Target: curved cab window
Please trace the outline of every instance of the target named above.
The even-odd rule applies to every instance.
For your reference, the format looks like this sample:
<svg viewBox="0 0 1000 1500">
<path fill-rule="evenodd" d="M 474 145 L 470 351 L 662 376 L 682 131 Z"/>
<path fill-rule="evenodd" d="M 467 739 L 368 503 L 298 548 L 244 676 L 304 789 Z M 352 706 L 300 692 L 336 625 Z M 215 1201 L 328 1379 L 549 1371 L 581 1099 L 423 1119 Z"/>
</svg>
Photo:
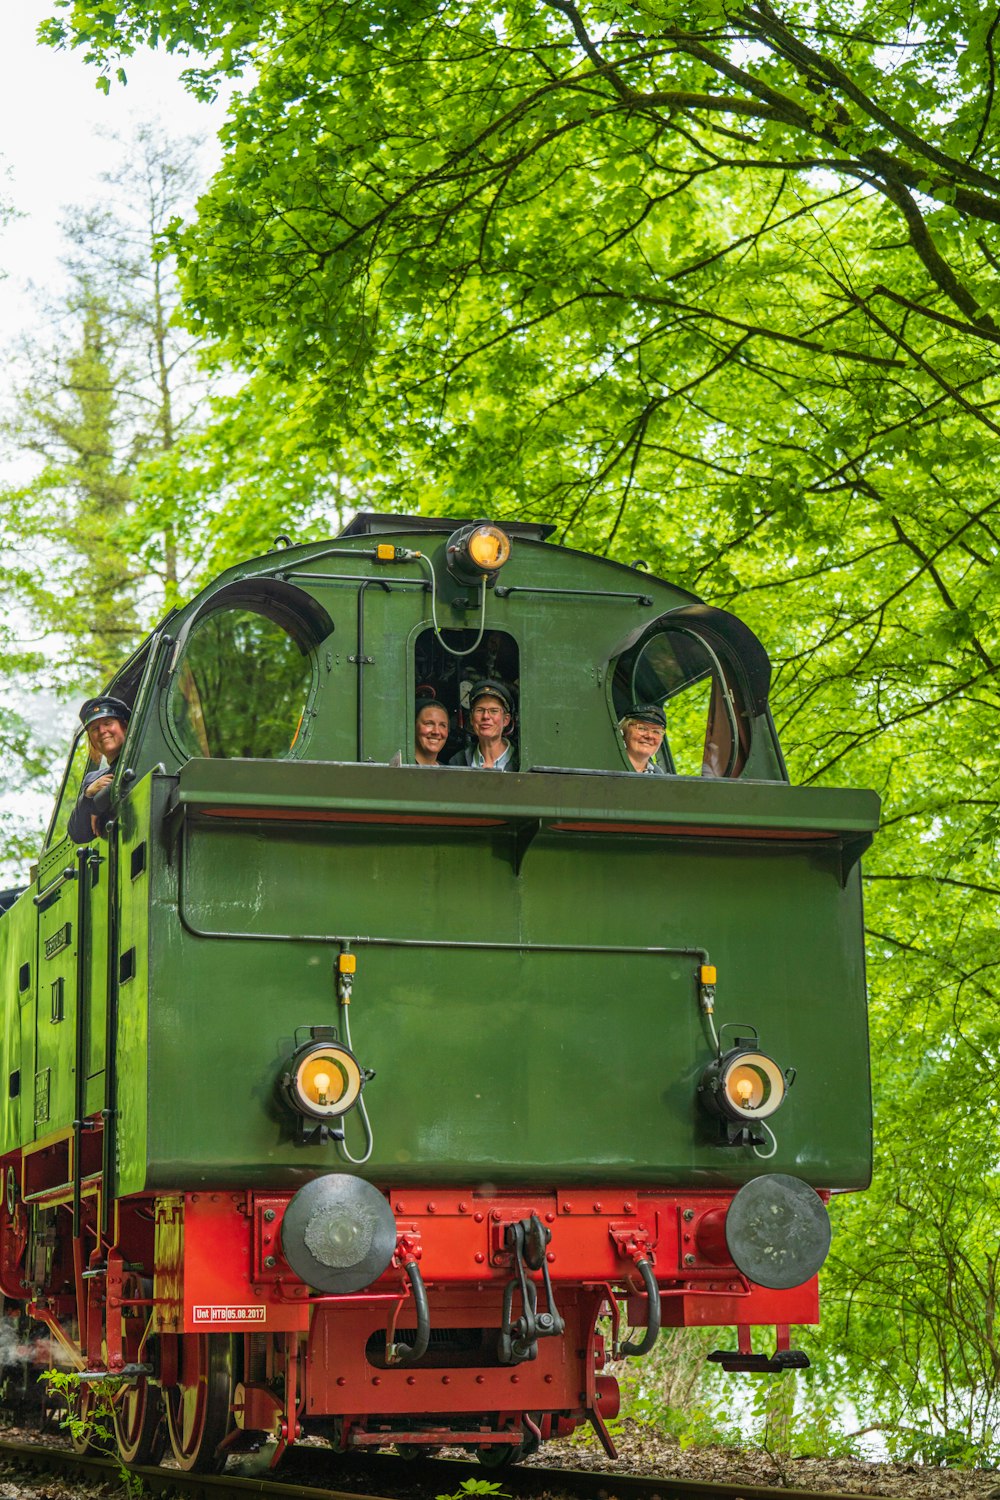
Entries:
<svg viewBox="0 0 1000 1500">
<path fill-rule="evenodd" d="M 193 757 L 281 758 L 288 755 L 296 744 L 314 677 L 309 649 L 275 619 L 246 605 L 215 610 L 194 622 L 171 683 L 167 711 L 173 735 L 180 747 Z"/>
<path fill-rule="evenodd" d="M 620 659 L 615 673 L 614 690 L 616 709 L 622 713 L 631 701 L 662 705 L 666 719 L 665 752 L 668 770 L 678 775 L 727 777 L 738 776 L 746 760 L 749 743 L 746 717 L 722 663 L 712 648 L 697 633 L 674 626 L 654 634 L 639 650 Z"/>
</svg>

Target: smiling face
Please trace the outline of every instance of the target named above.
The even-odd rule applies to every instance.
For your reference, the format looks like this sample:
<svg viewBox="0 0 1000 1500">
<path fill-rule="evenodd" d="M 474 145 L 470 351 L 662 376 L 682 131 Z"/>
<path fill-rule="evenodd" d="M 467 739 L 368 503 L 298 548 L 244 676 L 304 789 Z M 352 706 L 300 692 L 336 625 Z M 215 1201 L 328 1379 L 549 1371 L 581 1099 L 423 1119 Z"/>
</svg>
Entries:
<svg viewBox="0 0 1000 1500">
<path fill-rule="evenodd" d="M 654 724 L 641 720 L 629 719 L 623 724 L 622 731 L 627 753 L 633 765 L 638 768 L 641 762 L 642 768 L 659 749 L 664 736 L 664 731 Z"/>
<path fill-rule="evenodd" d="M 87 726 L 88 739 L 97 760 L 102 756 L 111 764 L 115 761 L 125 740 L 126 726 L 116 717 L 103 717 Z"/>
<path fill-rule="evenodd" d="M 415 758 L 419 764 L 435 764 L 448 739 L 449 725 L 448 716 L 444 708 L 435 704 L 429 704 L 417 713 L 415 728 Z"/>
<path fill-rule="evenodd" d="M 499 698 L 490 694 L 485 694 L 476 700 L 470 714 L 471 727 L 480 743 L 500 741 L 511 724 L 511 716 Z"/>
</svg>

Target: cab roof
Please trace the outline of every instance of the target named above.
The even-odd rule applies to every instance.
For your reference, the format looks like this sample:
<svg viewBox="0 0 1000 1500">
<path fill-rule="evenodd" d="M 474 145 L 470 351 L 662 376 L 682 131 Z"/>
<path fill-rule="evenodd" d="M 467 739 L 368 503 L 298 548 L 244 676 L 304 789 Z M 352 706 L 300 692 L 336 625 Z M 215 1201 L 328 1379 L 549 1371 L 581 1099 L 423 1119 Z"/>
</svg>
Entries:
<svg viewBox="0 0 1000 1500">
<path fill-rule="evenodd" d="M 338 538 L 378 535 L 403 532 L 437 532 L 449 535 L 475 518 L 464 519 L 452 517 L 438 518 L 363 512 L 356 515 L 338 534 Z M 490 517 L 492 523 L 501 527 L 506 534 L 515 539 L 539 541 L 546 541 L 557 529 L 554 524 L 513 521 Z"/>
</svg>

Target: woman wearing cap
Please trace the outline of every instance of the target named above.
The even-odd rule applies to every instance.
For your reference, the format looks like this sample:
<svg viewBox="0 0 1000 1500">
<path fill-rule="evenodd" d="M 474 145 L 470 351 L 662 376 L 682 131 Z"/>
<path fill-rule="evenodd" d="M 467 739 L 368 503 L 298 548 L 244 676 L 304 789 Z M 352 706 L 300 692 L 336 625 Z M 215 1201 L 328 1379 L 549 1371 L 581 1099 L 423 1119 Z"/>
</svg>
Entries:
<svg viewBox="0 0 1000 1500">
<path fill-rule="evenodd" d="M 86 700 L 80 711 L 80 719 L 86 731 L 93 760 L 100 762 L 98 768 L 86 772 L 79 797 L 68 821 L 67 835 L 77 843 L 84 843 L 104 832 L 110 808 L 110 787 L 115 766 L 125 740 L 130 713 L 129 706 L 117 697 L 103 696 Z"/>
<path fill-rule="evenodd" d="M 449 732 L 449 720 L 447 710 L 436 699 L 420 698 L 416 701 L 414 759 L 418 766 L 442 768 L 439 756 L 446 744 Z"/>
<path fill-rule="evenodd" d="M 656 758 L 662 745 L 665 732 L 665 716 L 662 709 L 655 705 L 647 704 L 634 704 L 625 713 L 618 726 L 623 737 L 626 753 L 633 770 L 641 774 L 667 774 Z"/>
<path fill-rule="evenodd" d="M 470 726 L 477 741 L 451 759 L 450 765 L 504 771 L 517 769 L 515 749 L 505 736 L 513 721 L 513 699 L 504 685 L 495 680 L 483 679 L 472 687 L 468 696 L 470 711 Z"/>
</svg>

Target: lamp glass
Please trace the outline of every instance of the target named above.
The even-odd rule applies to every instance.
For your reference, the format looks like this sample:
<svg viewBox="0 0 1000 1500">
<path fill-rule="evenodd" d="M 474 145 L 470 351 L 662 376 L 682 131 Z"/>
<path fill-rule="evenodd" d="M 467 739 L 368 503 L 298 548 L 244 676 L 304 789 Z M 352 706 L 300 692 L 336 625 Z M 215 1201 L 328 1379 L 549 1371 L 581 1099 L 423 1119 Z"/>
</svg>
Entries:
<svg viewBox="0 0 1000 1500">
<path fill-rule="evenodd" d="M 335 1046 L 323 1045 L 307 1052 L 297 1063 L 294 1080 L 294 1093 L 300 1107 L 304 1112 L 314 1116 L 338 1116 L 350 1109 L 357 1100 L 363 1081 L 359 1064 L 350 1053 Z"/>
<path fill-rule="evenodd" d="M 468 556 L 475 566 L 485 572 L 491 572 L 502 566 L 510 556 L 511 546 L 510 540 L 502 529 L 493 525 L 481 525 L 472 532 L 467 543 Z"/>
<path fill-rule="evenodd" d="M 764 1054 L 754 1052 L 737 1055 L 725 1069 L 722 1080 L 722 1090 L 728 1108 L 727 1112 L 735 1119 L 750 1117 L 759 1119 L 768 1117 L 778 1109 L 783 1101 L 786 1090 L 785 1080 L 776 1063 Z"/>
</svg>

